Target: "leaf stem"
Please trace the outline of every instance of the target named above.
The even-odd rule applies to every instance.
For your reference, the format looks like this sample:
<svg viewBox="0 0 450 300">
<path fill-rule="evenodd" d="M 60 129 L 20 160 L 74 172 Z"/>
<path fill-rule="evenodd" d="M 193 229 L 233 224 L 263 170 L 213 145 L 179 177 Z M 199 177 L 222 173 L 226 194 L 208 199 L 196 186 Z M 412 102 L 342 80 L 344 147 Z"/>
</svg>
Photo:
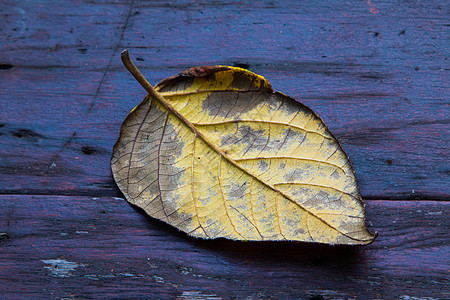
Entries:
<svg viewBox="0 0 450 300">
<path fill-rule="evenodd" d="M 199 132 L 197 128 L 193 125 L 182 115 L 157 91 L 154 88 L 146 79 L 135 65 L 131 59 L 128 50 L 124 50 L 121 54 L 121 58 L 123 63 L 127 69 L 135 78 L 141 85 L 149 94 L 149 96 L 156 98 L 167 110 L 171 112 L 176 116 L 198 136 L 200 136 L 203 140 L 207 140 L 206 139 L 203 134 Z M 213 146 L 214 150 L 218 149 Z M 220 150 L 216 150 L 220 153 Z"/>
<path fill-rule="evenodd" d="M 197 128 L 193 125 L 172 106 L 161 94 L 154 89 L 154 88 L 146 79 L 138 69 L 133 62 L 130 57 L 128 50 L 124 50 L 121 54 L 121 58 L 123 63 L 127 69 L 135 78 L 148 93 L 152 97 L 156 98 L 165 108 L 171 112 L 186 124 L 195 134 L 199 136 L 203 139 L 206 138 L 199 132 Z"/>
<path fill-rule="evenodd" d="M 158 94 L 151 84 L 150 84 L 135 65 L 131 59 L 131 58 L 127 49 L 125 49 L 121 54 L 121 59 L 124 65 L 127 69 L 133 76 L 141 85 L 144 89 L 152 95 L 156 95 Z"/>
</svg>

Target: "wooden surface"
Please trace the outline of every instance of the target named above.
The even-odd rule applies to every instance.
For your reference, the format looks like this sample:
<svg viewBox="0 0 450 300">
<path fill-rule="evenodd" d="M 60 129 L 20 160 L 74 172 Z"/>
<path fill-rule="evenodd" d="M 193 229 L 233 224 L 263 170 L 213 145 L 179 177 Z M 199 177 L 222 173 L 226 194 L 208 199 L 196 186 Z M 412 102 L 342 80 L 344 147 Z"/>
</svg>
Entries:
<svg viewBox="0 0 450 300">
<path fill-rule="evenodd" d="M 0 1 L 0 298 L 143 298 L 166 299 L 338 299 L 355 298 L 410 299 L 414 297 L 449 298 L 449 238 L 448 205 L 450 198 L 449 172 L 448 45 L 448 3 L 444 1 L 306 1 L 171 1 L 8 1 Z M 339 140 L 353 163 L 366 206 L 370 229 L 380 232 L 377 240 L 369 246 L 353 248 L 291 243 L 245 243 L 195 240 L 143 214 L 126 203 L 112 179 L 109 164 L 110 155 L 121 123 L 131 109 L 141 101 L 146 93 L 121 65 L 119 53 L 127 47 L 149 81 L 154 83 L 192 66 L 218 64 L 242 66 L 266 77 L 275 89 L 294 97 L 315 110 Z"/>
<path fill-rule="evenodd" d="M 6 214 L 0 225 L 8 230 L 9 239 L 5 238 L 1 243 L 0 298 L 16 295 L 25 298 L 35 297 L 76 298 L 130 298 L 141 297 L 173 299 L 189 292 L 229 299 L 307 299 L 316 296 L 326 298 L 375 298 L 390 299 L 402 296 L 443 298 L 448 297 L 448 246 L 445 240 L 448 235 L 448 222 L 444 216 L 449 213 L 449 202 L 429 201 L 367 201 L 368 217 L 374 225 L 370 227 L 381 234 L 373 244 L 363 247 L 339 247 L 281 242 L 234 242 L 225 240 L 207 241 L 193 239 L 159 221 L 154 220 L 126 204 L 122 198 L 103 197 L 8 195 L 0 198 L 0 205 Z"/>
</svg>

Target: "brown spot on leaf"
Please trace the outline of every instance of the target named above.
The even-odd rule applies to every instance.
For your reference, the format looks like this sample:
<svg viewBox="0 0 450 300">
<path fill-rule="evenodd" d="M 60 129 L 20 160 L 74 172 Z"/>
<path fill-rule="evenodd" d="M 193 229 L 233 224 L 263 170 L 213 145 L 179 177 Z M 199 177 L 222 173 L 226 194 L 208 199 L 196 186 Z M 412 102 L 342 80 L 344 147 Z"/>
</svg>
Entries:
<svg viewBox="0 0 450 300">
<path fill-rule="evenodd" d="M 228 70 L 230 69 L 228 67 L 220 66 L 199 66 L 197 67 L 193 67 L 187 70 L 183 71 L 179 73 L 179 76 L 198 77 L 206 77 L 216 72 Z"/>
<path fill-rule="evenodd" d="M 184 86 L 183 90 L 184 89 L 192 85 L 194 79 L 200 77 L 207 77 L 217 72 L 229 70 L 229 68 L 224 66 L 200 66 L 196 67 L 193 67 L 187 70 L 183 71 L 176 75 L 167 78 L 158 83 L 155 88 L 160 92 L 175 91 L 180 87 Z"/>
</svg>

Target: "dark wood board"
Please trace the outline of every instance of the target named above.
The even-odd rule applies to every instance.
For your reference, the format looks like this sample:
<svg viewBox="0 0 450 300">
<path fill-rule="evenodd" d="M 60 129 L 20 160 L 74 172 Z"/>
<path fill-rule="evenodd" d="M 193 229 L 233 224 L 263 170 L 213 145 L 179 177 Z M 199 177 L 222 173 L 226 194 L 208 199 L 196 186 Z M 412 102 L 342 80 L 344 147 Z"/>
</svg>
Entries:
<svg viewBox="0 0 450 300">
<path fill-rule="evenodd" d="M 443 216 L 449 215 L 449 203 L 444 201 L 367 201 L 367 215 L 371 222 L 369 229 L 379 231 L 379 236 L 373 244 L 363 247 L 338 247 L 300 243 L 266 242 L 236 242 L 223 240 L 209 241 L 191 238 L 167 225 L 148 217 L 130 205 L 123 198 L 62 196 L 2 195 L 0 205 L 6 214 L 0 221 L 0 227 L 9 235 L 0 241 L 0 298 L 7 298 L 13 295 L 23 298 L 139 298 L 172 299 L 188 295 L 188 292 L 212 296 L 224 299 L 300 299 L 359 298 L 397 299 L 401 296 L 443 298 L 450 297 L 448 285 L 449 220 Z"/>
<path fill-rule="evenodd" d="M 438 0 L 424 1 L 206 1 L 188 0 L 166 1 L 101 0 L 21 1 L 0 1 L 0 298 L 117 298 L 184 299 L 422 299 L 449 298 L 448 201 L 450 197 L 449 173 L 448 2 Z M 372 245 L 354 248 L 292 243 L 245 243 L 195 240 L 144 214 L 126 203 L 111 176 L 109 160 L 121 123 L 132 108 L 142 100 L 146 93 L 120 63 L 120 51 L 129 49 L 136 63 L 152 84 L 192 66 L 221 64 L 244 67 L 267 78 L 275 89 L 294 97 L 312 108 L 325 122 L 348 153 L 356 171 L 362 195 L 366 202 L 369 227 L 381 234 Z"/>
<path fill-rule="evenodd" d="M 0 146 L 0 189 L 2 193 L 75 194 L 120 195 L 111 180 L 109 157 L 121 123 L 129 111 L 142 100 L 145 92 L 124 69 L 119 58 L 120 51 L 128 47 L 150 82 L 155 83 L 193 65 L 220 64 L 243 66 L 266 77 L 274 87 L 312 107 L 324 120 L 349 154 L 356 170 L 363 197 L 373 199 L 448 199 L 450 194 L 448 156 L 449 143 L 448 114 L 447 8 L 444 1 L 420 2 L 361 1 L 351 4 L 328 1 L 302 3 L 294 1 L 210 2 L 186 1 L 124 1 L 114 2 L 92 1 L 43 1 L 39 4 L 23 1 L 19 3 L 6 1 L 1 4 L 0 61 L 5 67 L 0 70 Z"/>
</svg>

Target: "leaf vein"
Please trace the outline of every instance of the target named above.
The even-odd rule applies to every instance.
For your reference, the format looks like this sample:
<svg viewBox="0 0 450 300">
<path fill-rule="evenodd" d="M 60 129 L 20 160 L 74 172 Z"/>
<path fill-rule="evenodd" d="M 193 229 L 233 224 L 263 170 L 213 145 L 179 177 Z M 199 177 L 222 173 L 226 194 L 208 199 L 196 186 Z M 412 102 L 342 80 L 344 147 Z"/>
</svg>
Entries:
<svg viewBox="0 0 450 300">
<path fill-rule="evenodd" d="M 338 192 L 349 196 L 357 200 L 359 199 L 353 195 L 352 194 L 338 189 L 331 186 L 322 185 L 318 184 L 305 183 L 297 182 L 278 182 L 280 183 L 276 183 L 272 184 L 275 186 L 286 185 L 300 185 L 313 186 L 322 188 L 326 188 L 334 190 Z"/>
<path fill-rule="evenodd" d="M 135 138 L 133 140 L 132 147 L 130 153 L 130 157 L 129 161 L 131 162 L 134 150 L 134 148 L 136 144 L 136 140 L 139 134 L 141 129 L 145 123 L 146 120 L 152 108 L 153 100 L 152 102 L 150 98 L 150 105 L 137 131 L 136 132 Z M 127 190 L 126 194 L 129 194 L 129 181 L 130 177 L 131 163 L 129 163 L 129 166 L 127 176 Z"/>
<path fill-rule="evenodd" d="M 236 123 L 264 123 L 278 125 L 282 125 L 300 130 L 304 132 L 315 134 L 322 136 L 324 139 L 333 140 L 333 138 L 317 131 L 311 130 L 306 129 L 299 126 L 287 123 L 272 121 L 267 120 L 247 119 L 234 119 L 236 120 L 231 120 L 214 122 L 202 123 L 196 122 L 192 122 L 193 125 L 198 126 L 205 126 L 203 127 L 212 126 L 225 124 Z"/>
<path fill-rule="evenodd" d="M 280 215 L 278 209 L 278 195 L 281 193 L 277 192 L 276 195 L 275 200 L 275 204 L 277 220 L 278 225 L 281 237 L 282 236 L 286 241 L 287 239 L 284 235 L 281 228 L 280 219 Z"/>
<path fill-rule="evenodd" d="M 163 199 L 162 194 L 160 179 L 160 160 L 161 150 L 161 146 L 163 143 L 163 141 L 170 113 L 171 112 L 167 111 L 167 114 L 163 127 L 162 137 L 160 143 L 159 142 L 158 152 L 157 171 L 158 188 L 161 196 L 161 204 L 165 215 L 168 222 L 168 217 L 166 212 Z"/>
<path fill-rule="evenodd" d="M 235 158 L 234 161 L 239 162 L 244 161 L 257 160 L 261 160 L 268 159 L 266 160 L 279 159 L 289 159 L 300 160 L 309 161 L 326 164 L 334 167 L 341 170 L 342 172 L 348 176 L 346 171 L 341 167 L 337 165 L 332 163 L 326 162 L 320 160 L 316 160 L 308 158 L 293 157 L 285 156 L 274 156 L 270 157 L 265 156 L 267 157 L 257 157 L 239 158 Z"/>
<path fill-rule="evenodd" d="M 197 135 L 196 135 L 194 131 L 194 137 L 192 155 L 192 163 L 191 161 L 192 167 L 191 174 L 192 178 L 191 193 L 193 198 L 193 202 L 195 210 L 195 211 L 199 225 L 199 226 L 203 231 L 205 235 L 209 238 L 209 237 L 205 229 L 202 225 L 200 220 L 197 207 L 196 202 L 194 191 L 194 187 L 195 183 L 194 178 L 195 171 L 194 173 L 195 156 L 195 152 Z"/>
<path fill-rule="evenodd" d="M 221 179 L 221 161 L 222 157 L 219 153 L 218 172 L 218 178 L 221 194 L 223 201 L 226 214 L 228 216 L 230 223 L 232 226 L 235 232 L 245 240 L 246 240 L 237 230 L 234 224 L 232 219 L 229 214 L 227 206 L 226 199 L 223 189 L 223 187 Z M 231 205 L 230 206 L 231 208 Z"/>
</svg>

